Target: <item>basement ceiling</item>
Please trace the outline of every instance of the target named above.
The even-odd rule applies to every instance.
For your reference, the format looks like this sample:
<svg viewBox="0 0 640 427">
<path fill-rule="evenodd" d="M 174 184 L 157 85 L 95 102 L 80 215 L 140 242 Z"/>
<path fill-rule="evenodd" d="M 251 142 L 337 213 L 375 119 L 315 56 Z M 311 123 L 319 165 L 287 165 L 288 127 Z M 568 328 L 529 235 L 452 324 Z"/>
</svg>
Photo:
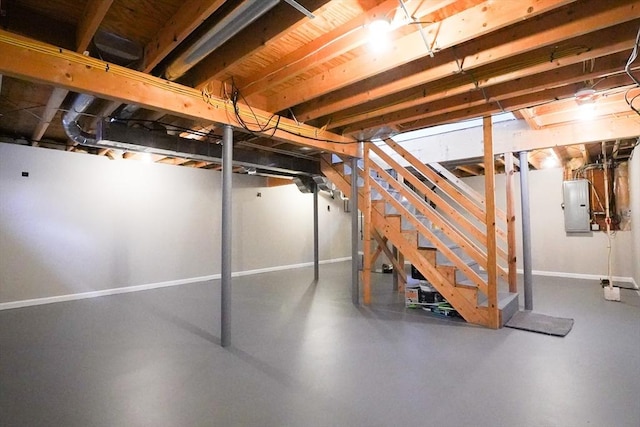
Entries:
<svg viewBox="0 0 640 427">
<path fill-rule="evenodd" d="M 236 127 L 235 140 L 243 149 L 294 157 L 306 162 L 320 152 L 346 146 L 350 143 L 510 111 L 536 129 L 557 126 L 577 119 L 576 91 L 593 88 L 599 105 L 593 116 L 638 117 L 629 102 L 640 93 L 628 72 L 640 77 L 639 63 L 630 60 L 640 25 L 640 0 L 317 0 L 281 1 L 199 0 L 5 0 L 0 2 L 0 58 L 0 137 L 6 141 L 119 157 L 141 157 L 139 153 L 79 144 L 67 135 L 62 124 L 64 114 L 75 107 L 76 93 L 89 93 L 97 97 L 76 120 L 85 133 L 94 134 L 102 120 L 115 120 L 140 129 L 174 135 L 203 145 L 219 142 L 225 117 Z M 215 160 L 163 154 L 153 155 L 153 161 L 207 168 L 220 167 Z M 533 163 L 545 152 L 565 163 L 584 156 L 589 146 L 542 150 L 532 153 Z M 372 43 L 369 24 L 380 18 L 389 24 L 388 32 L 378 31 Z M 118 70 L 119 87 L 108 82 L 119 68 L 99 61 L 114 62 L 131 70 L 129 74 Z M 78 78 L 79 54 L 85 55 L 85 66 L 91 76 L 84 80 Z M 185 92 L 202 98 L 180 107 L 176 100 Z M 610 146 L 631 147 L 635 140 L 620 140 L 613 134 Z M 225 26 L 243 8 L 250 14 Z M 479 165 L 470 165 L 467 171 L 483 173 Z M 150 76 L 174 82 L 164 86 Z M 207 108 L 197 106 L 196 102 L 210 102 Z M 44 43 L 60 49 L 48 52 Z M 267 9 L 261 15 L 254 10 L 263 6 Z M 245 119 L 239 124 L 235 112 Z M 222 107 L 227 114 L 214 114 Z"/>
</svg>

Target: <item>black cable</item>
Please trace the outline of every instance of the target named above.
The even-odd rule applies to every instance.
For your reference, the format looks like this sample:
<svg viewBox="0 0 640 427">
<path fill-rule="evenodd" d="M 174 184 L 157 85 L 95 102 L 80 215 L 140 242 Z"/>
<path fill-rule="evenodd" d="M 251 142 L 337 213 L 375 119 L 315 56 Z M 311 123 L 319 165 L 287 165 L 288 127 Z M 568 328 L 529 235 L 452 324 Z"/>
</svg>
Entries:
<svg viewBox="0 0 640 427">
<path fill-rule="evenodd" d="M 275 114 L 275 113 L 270 116 L 265 124 L 261 124 L 259 119 L 240 91 L 235 85 L 232 78 L 231 84 L 232 88 L 231 102 L 233 106 L 236 119 L 242 128 L 254 136 L 260 136 L 255 133 L 265 133 L 272 132 L 271 137 L 273 137 L 277 131 L 281 131 L 299 137 L 314 141 L 338 144 L 353 144 L 353 142 L 338 141 L 330 139 L 321 138 L 305 135 L 286 129 L 280 127 L 280 122 L 281 116 Z M 249 125 L 242 117 L 240 113 L 240 109 L 238 103 L 239 98 L 247 106 L 255 121 L 255 126 L 257 126 L 259 130 L 251 129 Z M 275 116 L 277 117 L 275 125 L 270 125 Z M 359 142 L 371 143 L 370 139 L 363 141 L 356 141 Z"/>
</svg>

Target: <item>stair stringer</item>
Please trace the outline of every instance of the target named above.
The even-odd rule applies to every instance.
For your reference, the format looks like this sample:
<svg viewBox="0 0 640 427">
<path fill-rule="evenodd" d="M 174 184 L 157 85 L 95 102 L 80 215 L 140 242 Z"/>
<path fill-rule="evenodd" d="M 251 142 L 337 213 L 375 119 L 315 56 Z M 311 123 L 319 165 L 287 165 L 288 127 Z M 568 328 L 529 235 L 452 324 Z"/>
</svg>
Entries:
<svg viewBox="0 0 640 427">
<path fill-rule="evenodd" d="M 372 213 L 372 220 L 374 227 L 390 241 L 404 256 L 406 260 L 412 263 L 437 291 L 443 295 L 447 300 L 460 314 L 467 322 L 487 326 L 489 320 L 487 308 L 477 306 L 477 290 L 473 290 L 472 295 L 458 288 L 455 284 L 449 280 L 419 252 L 418 247 L 413 242 L 409 242 L 403 235 L 401 230 L 396 230 L 395 226 L 389 223 L 385 217 L 376 211 Z"/>
<path fill-rule="evenodd" d="M 460 314 L 467 322 L 485 326 L 489 326 L 489 314 L 487 308 L 478 306 L 477 301 L 477 288 L 459 287 L 449 280 L 432 264 L 420 253 L 416 242 L 411 242 L 406 239 L 397 223 L 392 223 L 376 209 L 372 209 L 371 217 L 373 226 L 380 234 L 384 236 L 402 253 L 406 260 L 412 263 L 420 272 L 447 300 Z M 351 185 L 349 179 L 330 164 L 324 157 L 321 162 L 321 170 L 344 194 L 350 194 Z M 358 207 L 364 206 L 364 197 L 361 190 L 359 193 Z"/>
</svg>

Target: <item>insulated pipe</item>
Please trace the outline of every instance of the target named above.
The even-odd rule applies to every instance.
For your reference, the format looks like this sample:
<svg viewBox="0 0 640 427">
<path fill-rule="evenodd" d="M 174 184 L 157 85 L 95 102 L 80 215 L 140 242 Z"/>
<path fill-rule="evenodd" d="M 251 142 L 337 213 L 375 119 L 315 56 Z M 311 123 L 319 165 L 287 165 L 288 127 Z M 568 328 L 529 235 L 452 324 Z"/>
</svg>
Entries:
<svg viewBox="0 0 640 427">
<path fill-rule="evenodd" d="M 314 280 L 316 283 L 319 279 L 319 234 L 318 201 L 318 196 L 319 190 L 318 185 L 314 182 L 313 189 L 313 206 L 314 236 Z"/>
<path fill-rule="evenodd" d="M 521 206 L 522 224 L 523 265 L 524 275 L 524 300 L 525 310 L 533 310 L 532 283 L 531 249 L 530 212 L 529 193 L 528 170 L 528 151 L 523 151 L 519 153 L 520 169 Z"/>
<path fill-rule="evenodd" d="M 226 347 L 230 345 L 231 300 L 231 253 L 232 247 L 231 243 L 232 239 L 232 191 L 233 149 L 233 131 L 231 126 L 225 125 L 223 129 L 223 148 L 222 171 L 222 207 L 221 230 L 221 342 L 221 346 Z"/>
<path fill-rule="evenodd" d="M 351 205 L 351 234 L 352 256 L 352 282 L 351 286 L 352 294 L 352 301 L 354 305 L 359 305 L 359 257 L 358 248 L 359 244 L 358 229 L 359 216 L 358 205 L 358 172 L 357 157 L 353 157 L 351 163 L 351 195 L 350 199 Z"/>
<path fill-rule="evenodd" d="M 194 66 L 219 47 L 279 3 L 280 0 L 245 0 L 238 6 L 196 41 L 184 52 L 169 65 L 165 71 L 165 78 L 172 81 L 177 79 L 183 75 Z"/>
</svg>

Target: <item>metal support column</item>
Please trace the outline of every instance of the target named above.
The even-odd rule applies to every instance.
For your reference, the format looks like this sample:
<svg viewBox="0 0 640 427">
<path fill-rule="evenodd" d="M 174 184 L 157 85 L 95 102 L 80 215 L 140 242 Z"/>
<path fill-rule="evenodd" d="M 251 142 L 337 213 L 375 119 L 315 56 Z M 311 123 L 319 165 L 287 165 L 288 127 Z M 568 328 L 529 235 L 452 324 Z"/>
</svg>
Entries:
<svg viewBox="0 0 640 427">
<path fill-rule="evenodd" d="M 520 169 L 521 206 L 522 224 L 523 265 L 524 275 L 524 302 L 525 310 L 533 310 L 532 285 L 531 247 L 530 214 L 528 168 L 529 164 L 527 151 L 523 151 L 519 153 Z"/>
<path fill-rule="evenodd" d="M 231 126 L 225 124 L 223 132 L 222 183 L 221 253 L 221 343 L 222 347 L 226 347 L 230 345 L 231 299 L 231 267 L 232 216 L 232 181 L 233 159 L 233 131 Z"/>
<path fill-rule="evenodd" d="M 358 158 L 354 157 L 351 162 L 351 193 L 350 197 L 351 209 L 351 234 L 352 256 L 352 301 L 354 305 L 359 305 L 359 252 L 358 254 L 359 240 L 358 232 L 359 224 L 358 195 L 358 166 L 357 164 Z"/>
<path fill-rule="evenodd" d="M 399 277 L 400 273 L 397 268 L 394 268 L 393 275 L 393 291 L 397 292 L 399 289 Z M 398 251 L 396 246 L 393 246 L 392 249 L 393 258 L 394 260 L 398 260 Z"/>
<path fill-rule="evenodd" d="M 314 280 L 316 283 L 319 279 L 319 230 L 318 207 L 318 196 L 319 190 L 317 184 L 314 184 L 313 199 L 313 203 L 314 239 Z"/>
</svg>

